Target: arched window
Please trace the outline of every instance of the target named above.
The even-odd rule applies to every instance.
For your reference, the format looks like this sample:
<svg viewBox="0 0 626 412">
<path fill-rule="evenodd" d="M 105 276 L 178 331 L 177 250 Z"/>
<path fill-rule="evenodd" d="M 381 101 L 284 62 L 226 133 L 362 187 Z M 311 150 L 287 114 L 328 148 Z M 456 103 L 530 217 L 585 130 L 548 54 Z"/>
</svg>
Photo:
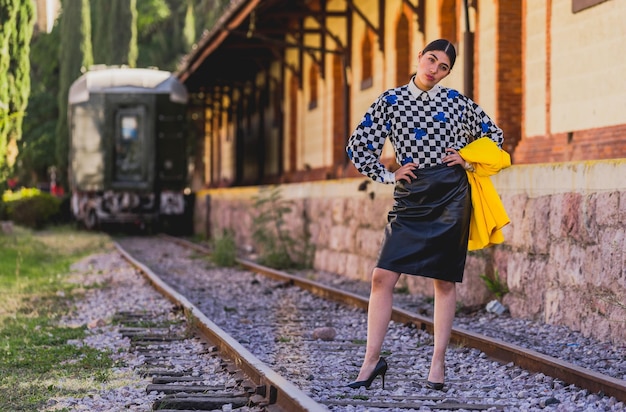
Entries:
<svg viewBox="0 0 626 412">
<path fill-rule="evenodd" d="M 308 107 L 310 111 L 318 106 L 318 91 L 319 69 L 317 63 L 312 63 L 309 70 L 309 102 Z"/>
<path fill-rule="evenodd" d="M 408 83 L 412 72 L 411 68 L 410 51 L 409 21 L 405 13 L 402 13 L 399 17 L 397 24 L 395 33 L 396 51 L 396 85 L 399 86 Z"/>
<path fill-rule="evenodd" d="M 456 6 L 456 0 L 443 0 L 441 3 L 439 15 L 440 15 L 441 29 L 441 37 L 446 39 L 455 44 L 459 43 L 458 33 L 457 26 L 457 15 L 459 11 Z"/>
<path fill-rule="evenodd" d="M 373 86 L 373 34 L 370 30 L 366 30 L 362 43 L 361 52 L 362 61 L 361 64 L 362 69 L 361 90 L 367 89 Z"/>
</svg>

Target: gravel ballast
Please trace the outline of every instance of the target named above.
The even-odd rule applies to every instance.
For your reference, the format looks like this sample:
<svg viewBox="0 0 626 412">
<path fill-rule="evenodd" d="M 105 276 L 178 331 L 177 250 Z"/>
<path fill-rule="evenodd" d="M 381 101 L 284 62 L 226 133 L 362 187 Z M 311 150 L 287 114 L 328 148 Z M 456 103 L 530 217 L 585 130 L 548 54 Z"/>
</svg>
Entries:
<svg viewBox="0 0 626 412">
<path fill-rule="evenodd" d="M 121 243 L 168 278 L 175 288 L 186 290 L 187 297 L 214 322 L 251 350 L 257 357 L 285 376 L 318 401 L 322 402 L 353 395 L 344 386 L 356 376 L 365 346 L 351 343 L 365 340 L 366 312 L 323 301 L 309 294 L 234 268 L 215 268 L 186 249 L 152 238 L 131 238 Z M 157 394 L 146 394 L 147 381 L 135 372 L 133 354 L 124 350 L 128 344 L 109 320 L 118 312 L 143 310 L 150 306 L 172 317 L 171 304 L 157 294 L 135 270 L 115 252 L 92 255 L 73 266 L 72 280 L 81 283 L 106 283 L 106 288 L 88 290 L 73 315 L 64 320 L 67 324 L 92 326 L 85 341 L 76 343 L 112 349 L 125 366 L 114 371 L 114 378 L 107 384 L 94 384 L 87 397 L 51 400 L 47 410 L 66 408 L 73 410 L 150 410 Z M 457 400 L 480 398 L 481 402 L 501 405 L 491 410 L 620 411 L 625 405 L 613 398 L 590 393 L 545 375 L 529 373 L 511 364 L 502 366 L 475 349 L 450 347 L 447 358 L 446 397 Z M 480 311 L 456 319 L 455 326 L 496 337 L 622 379 L 626 378 L 626 349 L 586 338 L 567 329 Z M 383 350 L 390 353 L 386 389 L 381 389 L 379 380 L 367 393 L 395 396 L 433 395 L 422 383 L 426 376 L 432 345 L 430 334 L 391 322 Z M 322 273 L 301 275 L 367 296 L 369 285 Z M 428 304 L 416 297 L 401 295 L 396 298 L 396 306 L 428 311 Z M 325 333 L 323 327 L 335 331 L 333 338 L 324 341 L 314 333 Z M 336 410 L 355 411 L 394 410 L 350 407 Z M 310 323 L 318 310 L 325 314 L 323 322 Z M 276 320 L 284 320 L 285 329 L 276 331 Z M 301 324 L 299 328 L 287 325 L 286 320 Z M 434 404 L 425 404 L 423 410 L 433 410 Z"/>
</svg>

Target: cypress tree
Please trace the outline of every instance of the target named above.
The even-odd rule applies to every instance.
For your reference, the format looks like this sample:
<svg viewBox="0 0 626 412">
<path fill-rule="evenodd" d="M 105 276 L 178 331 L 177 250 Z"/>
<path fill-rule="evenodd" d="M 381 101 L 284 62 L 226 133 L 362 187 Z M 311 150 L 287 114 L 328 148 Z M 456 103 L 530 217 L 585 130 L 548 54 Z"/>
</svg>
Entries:
<svg viewBox="0 0 626 412">
<path fill-rule="evenodd" d="M 59 92 L 58 96 L 59 118 L 56 131 L 56 150 L 58 178 L 65 187 L 67 183 L 67 173 L 69 146 L 69 131 L 67 122 L 68 92 L 71 85 L 82 73 L 92 65 L 93 61 L 91 38 L 90 5 L 88 0 L 63 0 L 63 11 L 60 21 Z"/>
<path fill-rule="evenodd" d="M 115 19 L 111 19 L 111 1 L 91 0 L 90 5 L 92 25 L 92 34 L 93 54 L 94 64 L 103 64 L 107 65 L 112 64 L 113 58 L 111 48 L 111 21 Z"/>
<path fill-rule="evenodd" d="M 34 6 L 32 0 L 18 0 L 19 6 L 16 16 L 16 30 L 13 31 L 9 44 L 10 63 L 9 74 L 9 110 L 16 114 L 9 123 L 9 141 L 15 144 L 21 139 L 23 119 L 27 105 L 30 92 L 30 43 L 33 33 L 35 18 Z M 14 160 L 17 153 L 13 153 L 10 158 Z"/>
<path fill-rule="evenodd" d="M 9 71 L 10 65 L 9 42 L 13 31 L 16 30 L 17 0 L 0 0 L 0 73 L 5 73 L 8 75 L 0 76 L 0 169 L 4 167 L 6 162 L 8 134 L 10 118 L 9 95 Z M 6 176 L 0 175 L 0 180 L 5 180 Z"/>
<path fill-rule="evenodd" d="M 0 25 L 0 73 L 6 74 L 0 78 L 0 167 L 3 171 L 0 176 L 2 181 L 6 180 L 9 170 L 16 156 L 17 143 L 21 137 L 22 122 L 30 91 L 30 83 L 29 46 L 34 26 L 34 6 L 31 0 L 0 0 L 0 16 L 2 17 Z M 8 142 L 14 149 L 9 153 Z"/>
<path fill-rule="evenodd" d="M 138 51 L 137 50 L 137 17 L 136 0 L 111 0 L 110 5 L 109 30 L 108 31 L 111 54 L 111 64 L 120 65 L 127 65 L 130 67 L 136 67 Z"/>
<path fill-rule="evenodd" d="M 32 90 L 28 105 L 28 114 L 24 119 L 24 137 L 19 141 L 20 177 L 23 182 L 45 179 L 48 166 L 56 165 L 65 183 L 68 154 L 67 107 L 67 92 L 71 84 L 80 74 L 80 67 L 89 68 L 91 52 L 89 46 L 92 38 L 99 64 L 120 64 L 98 54 L 104 46 L 98 41 L 108 37 L 105 33 L 118 32 L 118 28 L 109 26 L 111 20 L 119 23 L 119 19 L 108 19 L 111 0 L 91 0 L 92 12 L 85 12 L 83 0 L 62 0 L 67 18 L 62 24 L 63 14 L 51 34 L 40 33 L 32 47 Z M 155 66 L 175 71 L 177 62 L 188 50 L 193 34 L 189 27 L 193 22 L 189 14 L 189 4 L 194 3 L 194 14 L 196 34 L 211 26 L 228 4 L 230 0 L 200 0 L 192 2 L 188 0 L 142 0 L 136 3 L 137 11 L 136 23 L 139 40 L 139 66 Z M 24 0 L 0 0 L 0 103 L 0 143 L 3 137 L 2 131 L 5 117 L 8 113 L 8 76 L 3 75 L 9 71 L 8 29 L 17 22 L 17 4 Z M 0 165 L 5 158 L 6 146 L 0 145 Z M 89 35 L 88 26 L 84 23 L 94 24 L 93 35 Z M 82 19 L 83 14 L 91 15 L 91 20 Z M 132 5 L 126 0 L 130 10 L 134 10 L 135 0 Z M 81 58 L 66 57 L 76 54 Z M 106 21 L 106 25 L 100 21 L 101 16 Z M 4 180 L 0 174 L 0 187 Z M 2 110 L 5 101 L 7 110 Z M 65 33 L 61 41 L 61 30 Z M 67 48 L 62 53 L 60 47 Z"/>
<path fill-rule="evenodd" d="M 40 32 L 34 37 L 31 43 L 30 63 L 31 69 L 31 90 L 28 103 L 28 112 L 24 119 L 23 130 L 23 136 L 19 143 L 18 164 L 17 170 L 19 181 L 25 185 L 33 185 L 37 182 L 47 180 L 49 167 L 56 164 L 55 155 L 55 132 L 59 116 L 57 102 L 58 91 L 59 57 L 59 27 L 57 23 L 50 33 Z"/>
</svg>

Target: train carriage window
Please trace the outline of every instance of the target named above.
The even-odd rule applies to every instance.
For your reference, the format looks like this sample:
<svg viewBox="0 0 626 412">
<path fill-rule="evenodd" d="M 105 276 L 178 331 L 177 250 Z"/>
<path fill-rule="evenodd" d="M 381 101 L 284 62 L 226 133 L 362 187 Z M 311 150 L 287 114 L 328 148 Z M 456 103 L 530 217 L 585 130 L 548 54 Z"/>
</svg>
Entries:
<svg viewBox="0 0 626 412">
<path fill-rule="evenodd" d="M 144 111 L 138 108 L 119 110 L 116 115 L 115 148 L 115 180 L 119 182 L 123 181 L 130 182 L 142 181 L 144 178 L 143 168 L 144 162 L 145 145 L 144 132 L 142 127 L 143 123 Z"/>
</svg>

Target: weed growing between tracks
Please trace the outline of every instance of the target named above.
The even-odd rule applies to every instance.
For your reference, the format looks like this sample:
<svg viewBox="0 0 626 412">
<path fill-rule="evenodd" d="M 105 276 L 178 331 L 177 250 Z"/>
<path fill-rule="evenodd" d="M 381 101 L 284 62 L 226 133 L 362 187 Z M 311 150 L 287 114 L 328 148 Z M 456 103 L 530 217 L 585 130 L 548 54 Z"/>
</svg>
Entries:
<svg viewBox="0 0 626 412">
<path fill-rule="evenodd" d="M 212 243 L 212 248 L 211 261 L 217 265 L 223 267 L 234 267 L 237 263 L 237 246 L 235 240 L 234 233 L 226 229 L 221 236 L 215 238 Z"/>
<path fill-rule="evenodd" d="M 100 251 L 106 246 L 108 239 L 103 235 L 75 231 L 62 227 L 43 232 L 32 232 L 16 226 L 12 234 L 0 234 L 0 357 L 0 411 L 40 410 L 48 399 L 58 396 L 81 396 L 96 382 L 107 381 L 112 363 L 109 354 L 86 346 L 80 347 L 66 343 L 73 339 L 80 339 L 85 336 L 85 328 L 58 327 L 57 322 L 70 308 L 72 298 L 81 294 L 77 285 L 64 281 L 70 265 L 81 257 Z"/>
</svg>

